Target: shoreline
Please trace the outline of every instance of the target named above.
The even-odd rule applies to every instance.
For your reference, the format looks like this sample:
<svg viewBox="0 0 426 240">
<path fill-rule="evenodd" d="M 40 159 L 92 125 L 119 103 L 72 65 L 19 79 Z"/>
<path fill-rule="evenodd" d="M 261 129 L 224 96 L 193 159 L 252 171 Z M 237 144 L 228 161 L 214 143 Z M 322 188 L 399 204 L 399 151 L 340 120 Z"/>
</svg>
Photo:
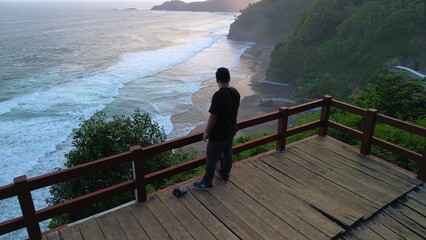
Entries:
<svg viewBox="0 0 426 240">
<path fill-rule="evenodd" d="M 267 104 L 262 104 L 262 98 L 282 98 L 291 99 L 292 90 L 290 86 L 278 86 L 261 84 L 260 82 L 265 80 L 266 72 L 269 66 L 271 54 L 273 50 L 273 46 L 264 44 L 255 44 L 244 52 L 240 58 L 240 65 L 231 71 L 231 81 L 230 85 L 238 90 L 241 96 L 241 100 L 238 117 L 239 122 L 263 115 L 278 110 L 279 106 L 273 103 Z M 212 95 L 218 90 L 214 76 L 213 78 L 203 83 L 203 88 L 192 95 L 193 106 L 186 112 L 172 116 L 171 120 L 174 126 L 182 126 L 186 124 L 194 124 L 198 125 L 190 132 L 190 134 L 203 132 L 209 115 L 208 111 Z M 263 131 L 276 131 L 277 123 L 275 120 L 261 125 L 238 131 L 237 136 L 252 134 L 257 134 Z M 201 142 L 188 146 L 193 149 L 199 154 L 204 154 L 206 144 Z M 248 75 L 246 69 L 250 70 Z"/>
</svg>

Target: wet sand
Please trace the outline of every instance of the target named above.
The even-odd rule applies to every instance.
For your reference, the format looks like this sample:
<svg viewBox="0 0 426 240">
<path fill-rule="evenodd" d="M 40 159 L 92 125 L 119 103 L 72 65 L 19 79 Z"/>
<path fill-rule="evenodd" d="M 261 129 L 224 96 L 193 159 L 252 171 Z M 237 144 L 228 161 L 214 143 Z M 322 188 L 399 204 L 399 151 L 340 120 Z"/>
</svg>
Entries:
<svg viewBox="0 0 426 240">
<path fill-rule="evenodd" d="M 231 81 L 230 85 L 234 87 L 240 92 L 241 98 L 238 119 L 239 122 L 273 112 L 278 110 L 279 106 L 283 105 L 282 103 L 262 104 L 262 99 L 271 98 L 282 98 L 291 99 L 291 87 L 287 86 L 274 86 L 261 84 L 260 81 L 265 80 L 266 71 L 270 62 L 270 56 L 273 49 L 272 45 L 256 44 L 247 50 L 240 58 L 240 67 L 231 71 Z M 173 116 L 172 121 L 175 126 L 187 123 L 197 124 L 198 126 L 190 133 L 198 133 L 203 132 L 209 114 L 208 109 L 210 105 L 211 98 L 218 89 L 214 75 L 212 79 L 204 83 L 204 87 L 192 96 L 193 106 L 187 112 Z M 273 121 L 262 125 L 241 130 L 237 134 L 237 136 L 251 134 L 256 134 L 262 131 L 276 131 L 277 126 L 277 122 Z M 205 143 L 201 142 L 190 146 L 197 151 L 197 155 L 204 154 Z"/>
</svg>

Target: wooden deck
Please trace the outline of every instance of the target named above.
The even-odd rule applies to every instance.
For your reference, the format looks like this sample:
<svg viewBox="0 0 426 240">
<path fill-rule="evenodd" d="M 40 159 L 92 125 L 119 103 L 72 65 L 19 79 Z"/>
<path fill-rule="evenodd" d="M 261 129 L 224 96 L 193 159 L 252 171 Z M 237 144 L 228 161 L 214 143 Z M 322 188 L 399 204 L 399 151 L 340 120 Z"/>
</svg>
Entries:
<svg viewBox="0 0 426 240">
<path fill-rule="evenodd" d="M 262 156 L 256 159 L 239 164 L 233 168 L 232 175 L 228 184 L 215 180 L 213 190 L 208 192 L 197 191 L 188 185 L 189 193 L 180 198 L 174 197 L 170 191 L 164 191 L 151 197 L 147 202 L 140 204 L 133 204 L 74 224 L 45 236 L 46 239 L 242 239 L 426 239 L 426 188 L 425 183 L 380 162 L 361 156 L 349 147 L 328 137 L 316 137 L 290 146 L 284 151 Z"/>
</svg>

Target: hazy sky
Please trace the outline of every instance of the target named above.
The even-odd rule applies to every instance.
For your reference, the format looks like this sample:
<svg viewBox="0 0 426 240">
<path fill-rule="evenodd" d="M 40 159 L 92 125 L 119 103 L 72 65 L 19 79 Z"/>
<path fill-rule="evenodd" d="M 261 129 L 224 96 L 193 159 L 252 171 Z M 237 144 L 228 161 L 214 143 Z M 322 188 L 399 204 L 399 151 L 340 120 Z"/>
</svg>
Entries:
<svg viewBox="0 0 426 240">
<path fill-rule="evenodd" d="M 15 2 L 19 1 L 24 2 L 48 2 L 46 1 L 55 2 L 135 2 L 135 3 L 139 2 L 143 2 L 150 3 L 152 2 L 161 3 L 169 0 L 0 0 L 0 2 Z M 182 1 L 186 2 L 205 1 L 207 0 L 184 0 Z"/>
<path fill-rule="evenodd" d="M 48 3 L 58 3 L 56 4 L 65 3 L 79 3 L 79 5 L 84 6 L 99 6 L 108 8 L 109 7 L 113 8 L 132 7 L 146 9 L 148 9 L 155 5 L 159 5 L 164 2 L 169 0 L 0 0 L 0 3 L 15 3 L 21 5 L 27 3 L 35 3 L 39 2 Z M 182 0 L 185 2 L 189 2 L 204 1 L 206 0 Z"/>
</svg>

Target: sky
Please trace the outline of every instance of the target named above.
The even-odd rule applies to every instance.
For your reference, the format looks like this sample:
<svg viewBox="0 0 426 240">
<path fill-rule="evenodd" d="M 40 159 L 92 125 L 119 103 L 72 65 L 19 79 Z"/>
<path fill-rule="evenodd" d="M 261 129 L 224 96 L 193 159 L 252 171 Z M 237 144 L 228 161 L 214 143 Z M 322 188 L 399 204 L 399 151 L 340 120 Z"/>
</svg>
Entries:
<svg viewBox="0 0 426 240">
<path fill-rule="evenodd" d="M 123 2 L 123 0 L 0 0 L 0 2 L 18 2 L 16 1 L 23 2 L 67 2 Z M 157 3 L 161 3 L 159 4 L 169 0 L 124 0 L 124 2 L 133 2 L 137 3 L 139 2 L 146 3 L 150 3 L 152 2 Z M 182 1 L 186 2 L 205 1 L 207 0 L 184 0 Z"/>
<path fill-rule="evenodd" d="M 97 6 L 98 2 L 100 7 L 101 6 L 115 8 L 126 7 L 130 8 L 149 9 L 155 5 L 159 5 L 169 0 L 0 0 L 0 4 L 1 3 L 5 4 L 10 3 L 20 4 L 41 2 L 46 3 L 82 3 L 86 5 Z M 206 0 L 182 0 L 185 2 L 189 2 L 204 1 Z"/>
</svg>

